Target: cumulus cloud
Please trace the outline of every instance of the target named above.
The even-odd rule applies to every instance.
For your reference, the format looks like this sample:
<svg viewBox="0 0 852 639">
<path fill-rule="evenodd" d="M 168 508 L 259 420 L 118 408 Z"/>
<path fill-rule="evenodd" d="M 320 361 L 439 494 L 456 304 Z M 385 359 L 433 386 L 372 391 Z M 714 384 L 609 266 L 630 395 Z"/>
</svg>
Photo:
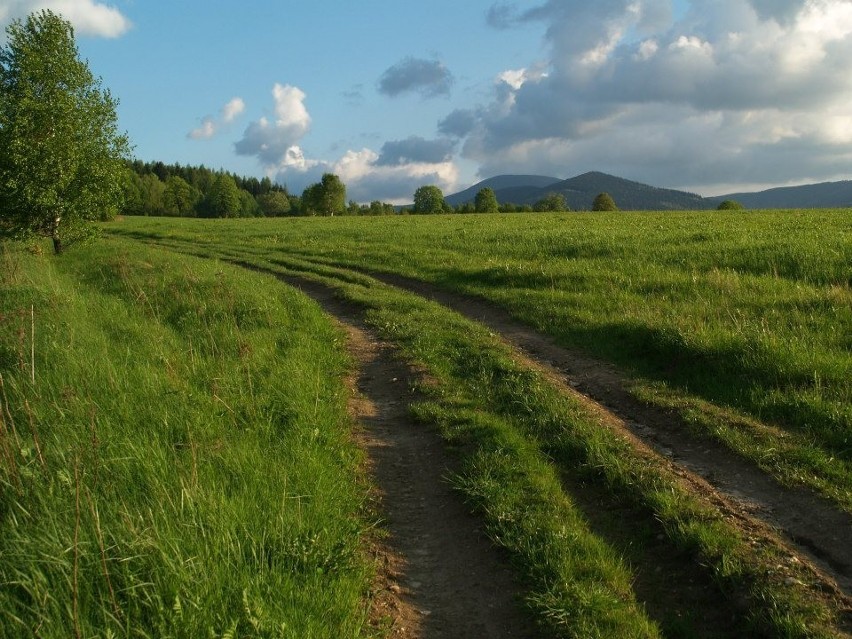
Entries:
<svg viewBox="0 0 852 639">
<path fill-rule="evenodd" d="M 191 131 L 186 135 L 191 139 L 196 140 L 209 139 L 215 136 L 223 126 L 233 123 L 245 110 L 245 103 L 241 98 L 235 97 L 226 104 L 221 110 L 219 118 L 215 118 L 211 116 L 207 116 L 203 118 L 199 127 Z"/>
<path fill-rule="evenodd" d="M 0 26 L 4 27 L 9 24 L 12 20 L 25 18 L 28 14 L 45 9 L 49 9 L 70 21 L 78 34 L 111 38 L 119 37 L 131 28 L 132 22 L 112 5 L 94 0 L 13 0 L 0 3 Z"/>
<path fill-rule="evenodd" d="M 236 152 L 240 155 L 257 157 L 266 167 L 275 167 L 287 160 L 291 150 L 297 147 L 310 128 L 311 119 L 304 102 L 307 95 L 297 87 L 275 83 L 273 89 L 274 119 L 263 117 L 246 128 L 242 138 L 235 145 Z"/>
<path fill-rule="evenodd" d="M 245 102 L 240 97 L 235 97 L 224 106 L 222 110 L 222 121 L 227 124 L 231 123 L 240 115 L 245 111 Z"/>
<path fill-rule="evenodd" d="M 455 141 L 445 139 L 427 140 L 418 136 L 413 136 L 403 140 L 386 142 L 382 147 L 380 156 L 376 159 L 376 164 L 380 166 L 390 166 L 421 163 L 438 164 L 448 161 L 451 157 L 455 148 Z"/>
<path fill-rule="evenodd" d="M 852 99 L 852 76 L 846 71 L 852 54 L 852 3 L 847 0 L 717 0 L 713 2 L 691 2 L 686 12 L 675 19 L 672 0 L 550 0 L 522 10 L 513 4 L 495 5 L 486 18 L 494 27 L 507 28 L 533 21 L 545 23 L 549 57 L 547 68 L 530 75 L 524 70 L 506 70 L 495 83 L 492 101 L 471 110 L 454 112 L 438 125 L 442 133 L 466 136 L 463 155 L 481 163 L 482 175 L 523 170 L 556 175 L 598 167 L 667 186 L 732 183 L 740 179 L 756 183 L 847 175 L 852 149 L 852 123 L 846 106 Z"/>
<path fill-rule="evenodd" d="M 477 115 L 475 111 L 468 109 L 457 109 L 451 113 L 439 122 L 438 127 L 439 132 L 444 135 L 458 138 L 462 138 L 466 136 L 475 128 L 477 121 Z"/>
<path fill-rule="evenodd" d="M 458 181 L 458 170 L 454 163 L 448 159 L 437 162 L 422 161 L 406 162 L 388 165 L 380 162 L 380 155 L 369 149 L 359 151 L 349 151 L 333 165 L 333 172 L 337 173 L 347 186 L 347 198 L 361 202 L 365 202 L 377 199 L 397 204 L 412 202 L 414 192 L 418 187 L 429 184 L 434 184 L 447 191 L 455 187 Z"/>
<path fill-rule="evenodd" d="M 802 8 L 805 4 L 805 0 L 750 0 L 750 3 L 761 19 L 772 19 L 783 24 L 788 24 Z"/>
<path fill-rule="evenodd" d="M 442 63 L 436 60 L 427 60 L 408 57 L 387 69 L 380 78 L 378 86 L 379 92 L 390 97 L 394 97 L 407 93 L 418 93 L 425 98 L 431 98 L 449 94 L 454 81 L 452 74 Z"/>
</svg>

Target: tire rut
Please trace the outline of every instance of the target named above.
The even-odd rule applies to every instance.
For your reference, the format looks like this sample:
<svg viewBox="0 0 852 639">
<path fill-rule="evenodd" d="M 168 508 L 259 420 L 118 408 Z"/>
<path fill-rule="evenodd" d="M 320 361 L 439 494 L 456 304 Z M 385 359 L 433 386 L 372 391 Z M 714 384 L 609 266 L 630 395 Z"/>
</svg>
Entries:
<svg viewBox="0 0 852 639">
<path fill-rule="evenodd" d="M 610 414 L 638 439 L 665 457 L 699 477 L 734 503 L 744 516 L 750 516 L 779 531 L 788 543 L 830 577 L 845 595 L 852 596 L 852 516 L 809 489 L 784 487 L 766 473 L 711 438 L 691 435 L 688 426 L 679 415 L 641 402 L 628 391 L 628 379 L 613 366 L 556 344 L 553 339 L 534 330 L 511 317 L 507 311 L 485 300 L 452 292 L 422 281 L 394 274 L 344 267 L 439 303 L 487 327 L 537 366 L 557 377 L 568 392 Z"/>
<path fill-rule="evenodd" d="M 396 357 L 390 345 L 379 341 L 361 319 L 363 311 L 336 298 L 331 289 L 307 280 L 279 275 L 280 279 L 306 293 L 341 324 L 348 336 L 348 350 L 358 365 L 351 410 L 361 428 L 357 438 L 368 454 L 371 476 L 378 487 L 380 506 L 389 536 L 377 553 L 382 567 L 371 617 L 375 626 L 389 628 L 389 636 L 403 639 L 472 637 L 483 638 L 527 638 L 535 636 L 530 621 L 522 614 L 511 568 L 483 533 L 480 521 L 468 512 L 460 495 L 452 489 L 446 478 L 453 473 L 455 464 L 437 433 L 412 422 L 407 406 L 415 399 L 410 390 L 418 375 Z"/>
</svg>

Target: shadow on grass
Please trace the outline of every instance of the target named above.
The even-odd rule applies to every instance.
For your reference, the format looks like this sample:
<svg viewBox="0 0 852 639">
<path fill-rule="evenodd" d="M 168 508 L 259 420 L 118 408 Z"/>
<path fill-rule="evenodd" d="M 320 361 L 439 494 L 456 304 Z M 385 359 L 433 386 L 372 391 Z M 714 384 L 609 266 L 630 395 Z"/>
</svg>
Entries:
<svg viewBox="0 0 852 639">
<path fill-rule="evenodd" d="M 670 328 L 659 328 L 624 319 L 592 325 L 576 320 L 569 322 L 554 322 L 545 327 L 540 319 L 526 314 L 520 305 L 514 308 L 510 304 L 506 307 L 519 319 L 551 335 L 564 346 L 580 349 L 630 370 L 634 374 L 698 396 L 714 404 L 743 411 L 760 419 L 770 419 L 786 429 L 804 434 L 816 440 L 819 445 L 842 459 L 852 460 L 852 426 L 831 401 L 807 401 L 802 395 L 816 390 L 818 383 L 811 372 L 792 370 L 773 360 L 772 353 L 744 349 L 745 344 L 729 343 L 710 348 L 692 345 L 681 332 Z M 447 271 L 437 284 L 448 289 L 463 290 L 473 287 L 532 289 L 552 288 L 551 278 L 538 273 L 504 273 L 492 268 L 474 272 Z M 577 282 L 585 284 L 583 276 L 576 276 Z M 770 403 L 766 402 L 769 395 L 775 395 Z"/>
</svg>

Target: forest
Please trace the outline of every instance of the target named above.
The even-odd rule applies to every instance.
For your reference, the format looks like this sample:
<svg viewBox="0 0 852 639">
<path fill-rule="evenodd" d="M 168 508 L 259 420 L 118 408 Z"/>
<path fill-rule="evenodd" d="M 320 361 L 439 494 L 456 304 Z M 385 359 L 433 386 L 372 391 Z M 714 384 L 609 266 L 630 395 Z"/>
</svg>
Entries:
<svg viewBox="0 0 852 639">
<path fill-rule="evenodd" d="M 217 218 L 329 215 L 383 215 L 396 213 L 391 204 L 376 201 L 364 205 L 351 201 L 347 204 L 345 198 L 345 186 L 336 175 L 326 174 L 320 182 L 310 186 L 299 196 L 290 193 L 286 187 L 273 182 L 268 178 L 245 177 L 229 172 L 212 170 L 203 166 L 198 167 L 134 160 L 128 162 L 124 185 L 124 204 L 122 212 L 127 215 Z"/>
</svg>

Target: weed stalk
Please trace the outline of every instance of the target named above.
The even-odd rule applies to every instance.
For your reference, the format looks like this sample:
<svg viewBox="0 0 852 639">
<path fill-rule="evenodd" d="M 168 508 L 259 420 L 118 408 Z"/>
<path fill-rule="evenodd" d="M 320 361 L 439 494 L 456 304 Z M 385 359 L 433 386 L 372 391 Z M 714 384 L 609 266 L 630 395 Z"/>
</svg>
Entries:
<svg viewBox="0 0 852 639">
<path fill-rule="evenodd" d="M 19 448 L 16 430 L 8 406 L 8 401 L 2 374 L 0 374 L 0 387 L 2 402 L 0 406 L 0 438 L 2 438 L 2 446 L 3 454 L 6 460 L 7 472 L 19 490 L 21 486 L 20 478 L 17 467 L 17 462 L 15 456 L 15 450 Z"/>
<path fill-rule="evenodd" d="M 46 463 L 42 453 L 42 451 L 35 422 L 35 418 L 28 401 L 25 398 L 24 403 L 25 409 L 27 413 L 31 431 L 38 458 L 43 470 L 46 470 Z"/>
<path fill-rule="evenodd" d="M 74 474 L 75 480 L 75 510 L 74 549 L 72 592 L 73 620 L 76 639 L 81 639 L 81 634 L 79 622 L 78 599 L 79 548 L 80 508 L 80 489 L 79 466 L 79 456 L 75 456 Z"/>
</svg>

